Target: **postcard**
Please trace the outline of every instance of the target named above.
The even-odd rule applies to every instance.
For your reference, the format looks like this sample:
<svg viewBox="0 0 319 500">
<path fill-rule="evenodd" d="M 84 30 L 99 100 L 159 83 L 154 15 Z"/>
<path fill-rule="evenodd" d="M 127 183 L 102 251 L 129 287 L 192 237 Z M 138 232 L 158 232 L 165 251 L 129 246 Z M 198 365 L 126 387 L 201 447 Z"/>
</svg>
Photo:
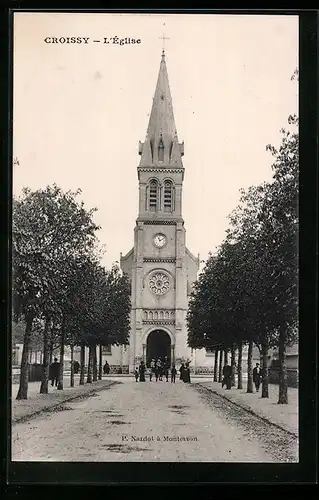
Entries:
<svg viewBox="0 0 319 500">
<path fill-rule="evenodd" d="M 11 455 L 12 462 L 221 463 L 298 463 L 298 344 L 297 255 L 299 150 L 298 145 L 298 16 L 271 15 L 69 12 L 14 12 L 13 29 L 13 227 L 12 403 Z"/>
</svg>

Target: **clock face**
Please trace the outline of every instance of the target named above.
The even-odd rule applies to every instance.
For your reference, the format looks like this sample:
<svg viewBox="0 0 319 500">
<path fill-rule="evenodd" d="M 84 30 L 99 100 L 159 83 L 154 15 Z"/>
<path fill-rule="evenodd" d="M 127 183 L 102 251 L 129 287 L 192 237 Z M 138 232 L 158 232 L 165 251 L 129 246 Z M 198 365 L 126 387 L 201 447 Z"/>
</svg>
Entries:
<svg viewBox="0 0 319 500">
<path fill-rule="evenodd" d="M 158 234 L 154 237 L 153 241 L 156 247 L 161 248 L 165 245 L 167 240 L 165 235 L 162 234 Z"/>
</svg>

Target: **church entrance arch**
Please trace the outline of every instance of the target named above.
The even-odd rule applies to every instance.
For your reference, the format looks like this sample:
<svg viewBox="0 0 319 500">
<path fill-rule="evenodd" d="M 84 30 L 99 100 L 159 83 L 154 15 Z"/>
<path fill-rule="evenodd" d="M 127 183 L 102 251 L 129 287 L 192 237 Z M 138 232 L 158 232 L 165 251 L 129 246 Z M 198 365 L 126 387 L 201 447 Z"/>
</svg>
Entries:
<svg viewBox="0 0 319 500">
<path fill-rule="evenodd" d="M 150 332 L 147 338 L 146 347 L 146 365 L 149 367 L 152 359 L 156 359 L 160 358 L 164 361 L 165 357 L 167 357 L 169 365 L 171 362 L 171 339 L 168 333 L 161 329 L 155 329 Z"/>
</svg>

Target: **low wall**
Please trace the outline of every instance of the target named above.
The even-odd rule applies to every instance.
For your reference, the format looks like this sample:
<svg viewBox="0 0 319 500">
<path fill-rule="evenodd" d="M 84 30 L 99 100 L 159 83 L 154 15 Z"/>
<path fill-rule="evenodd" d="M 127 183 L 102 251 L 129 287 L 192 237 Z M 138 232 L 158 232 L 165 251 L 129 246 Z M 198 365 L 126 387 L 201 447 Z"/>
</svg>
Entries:
<svg viewBox="0 0 319 500">
<path fill-rule="evenodd" d="M 129 372 L 129 365 L 110 365 L 110 373 L 113 374 L 128 374 Z"/>
<path fill-rule="evenodd" d="M 192 367 L 190 368 L 190 372 L 196 375 L 213 375 L 213 367 L 203 366 L 197 366 L 194 371 L 194 367 Z"/>
<path fill-rule="evenodd" d="M 297 369 L 288 368 L 287 371 L 287 381 L 288 387 L 292 387 L 296 388 L 298 387 L 299 379 L 299 374 Z M 269 383 L 275 384 L 279 384 L 279 370 L 277 369 L 270 369 L 269 372 Z"/>
<path fill-rule="evenodd" d="M 29 382 L 40 381 L 42 380 L 43 370 L 43 365 L 36 364 L 29 365 L 29 373 L 28 380 Z M 110 365 L 110 374 L 129 374 L 129 365 Z M 12 383 L 16 384 L 20 382 L 20 367 L 14 367 L 12 371 Z M 68 367 L 64 366 L 64 374 L 69 374 L 70 370 Z M 87 374 L 87 366 L 84 367 L 84 373 Z"/>
</svg>

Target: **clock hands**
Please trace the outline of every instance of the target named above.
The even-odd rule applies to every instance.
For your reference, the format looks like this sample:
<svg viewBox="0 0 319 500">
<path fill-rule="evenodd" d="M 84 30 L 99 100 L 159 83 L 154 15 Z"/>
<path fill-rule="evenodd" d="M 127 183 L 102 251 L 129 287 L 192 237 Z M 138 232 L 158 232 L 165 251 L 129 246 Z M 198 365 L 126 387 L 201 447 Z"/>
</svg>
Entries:
<svg viewBox="0 0 319 500">
<path fill-rule="evenodd" d="M 165 244 L 166 240 L 166 239 L 165 235 L 162 235 L 158 234 L 154 239 L 155 244 L 158 246 L 163 246 Z"/>
</svg>

